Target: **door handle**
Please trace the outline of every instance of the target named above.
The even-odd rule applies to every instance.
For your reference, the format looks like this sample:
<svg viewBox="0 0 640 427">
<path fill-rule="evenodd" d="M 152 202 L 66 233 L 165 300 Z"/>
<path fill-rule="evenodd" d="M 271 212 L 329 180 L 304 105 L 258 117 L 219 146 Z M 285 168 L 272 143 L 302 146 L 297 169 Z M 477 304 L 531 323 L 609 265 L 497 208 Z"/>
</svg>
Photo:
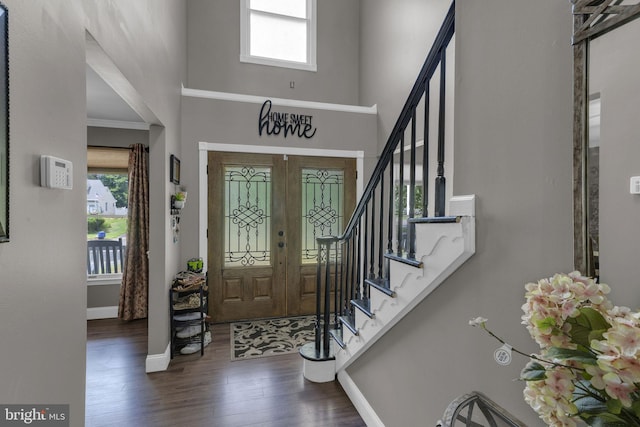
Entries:
<svg viewBox="0 0 640 427">
<path fill-rule="evenodd" d="M 283 248 L 285 246 L 284 242 L 278 242 L 278 246 L 279 248 Z"/>
</svg>

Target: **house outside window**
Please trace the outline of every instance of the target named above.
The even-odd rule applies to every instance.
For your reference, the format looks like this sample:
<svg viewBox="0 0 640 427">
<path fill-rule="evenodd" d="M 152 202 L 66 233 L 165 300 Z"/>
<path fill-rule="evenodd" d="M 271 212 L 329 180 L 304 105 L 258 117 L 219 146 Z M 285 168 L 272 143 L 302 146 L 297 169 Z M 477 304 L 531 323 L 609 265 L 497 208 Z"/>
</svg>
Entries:
<svg viewBox="0 0 640 427">
<path fill-rule="evenodd" d="M 312 71 L 317 71 L 316 56 L 316 0 L 241 0 L 241 48 L 240 61 L 244 62 Z"/>
<path fill-rule="evenodd" d="M 113 281 L 120 283 L 123 264 L 116 261 L 116 252 L 110 252 L 108 257 L 106 252 L 111 250 L 100 244 L 101 260 L 93 242 L 97 241 L 106 242 L 118 242 L 119 251 L 123 259 L 126 253 L 128 218 L 128 163 L 129 149 L 125 148 L 93 147 L 89 146 L 87 150 L 87 234 L 88 250 L 86 258 L 88 275 L 88 284 L 93 285 L 109 284 Z"/>
</svg>

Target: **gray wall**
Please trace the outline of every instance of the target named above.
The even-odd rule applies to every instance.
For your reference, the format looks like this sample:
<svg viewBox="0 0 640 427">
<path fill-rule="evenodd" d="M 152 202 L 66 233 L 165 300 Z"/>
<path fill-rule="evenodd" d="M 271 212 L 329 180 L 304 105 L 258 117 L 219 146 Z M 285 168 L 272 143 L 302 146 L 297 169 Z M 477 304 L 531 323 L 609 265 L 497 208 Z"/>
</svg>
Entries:
<svg viewBox="0 0 640 427">
<path fill-rule="evenodd" d="M 386 425 L 403 426 L 432 424 L 441 417 L 448 403 L 456 397 L 473 390 L 481 391 L 531 426 L 543 424 L 522 399 L 523 384 L 514 380 L 528 360 L 516 356 L 511 366 L 502 368 L 493 361 L 493 352 L 501 344 L 467 324 L 475 316 L 487 317 L 491 328 L 525 352 L 534 352 L 535 345 L 520 322 L 525 283 L 572 269 L 572 51 L 570 45 L 572 23 L 570 3 L 551 0 L 528 2 L 505 0 L 487 0 L 480 2 L 457 2 L 455 156 L 454 194 L 477 194 L 476 254 L 411 313 L 349 368 L 348 372 Z M 381 58 L 387 57 L 392 46 L 378 46 Z M 362 99 L 375 99 L 377 93 L 363 89 Z M 363 81 L 367 81 L 371 68 L 363 66 Z M 363 52 L 373 49 L 363 37 Z M 362 18 L 363 29 L 370 24 Z M 421 14 L 418 6 L 411 13 Z"/>
<path fill-rule="evenodd" d="M 318 29 L 317 34 L 317 72 L 306 71 L 244 63 L 239 62 L 240 44 L 240 2 L 232 1 L 188 0 L 188 80 L 185 86 L 190 88 L 284 98 L 348 104 L 358 104 L 359 6 L 360 0 L 321 0 L 317 2 Z M 295 89 L 290 88 L 290 81 L 295 81 Z"/>
<path fill-rule="evenodd" d="M 361 2 L 360 35 L 360 76 L 359 81 L 361 105 L 378 105 L 378 119 L 379 151 L 383 148 L 423 64 L 434 39 L 451 4 L 451 0 L 396 0 L 392 2 L 385 0 L 366 0 Z"/>
<path fill-rule="evenodd" d="M 11 243 L 0 244 L 0 270 L 2 274 L 3 295 L 0 304 L 0 335 L 5 343 L 0 351 L 1 367 L 0 403 L 70 403 L 72 426 L 84 426 L 85 349 L 86 333 L 86 171 L 85 27 L 94 36 L 166 127 L 165 140 L 151 147 L 152 152 L 162 153 L 151 165 L 152 173 L 164 183 L 168 174 L 168 150 L 179 148 L 179 90 L 185 71 L 186 12 L 184 3 L 171 0 L 149 1 L 36 0 L 30 1 L 6 0 L 9 11 L 10 57 L 11 190 Z M 162 272 L 160 280 L 151 284 L 165 298 L 161 310 L 166 319 L 156 321 L 162 345 L 149 345 L 149 353 L 161 347 L 163 352 L 168 344 L 166 294 L 169 278 L 165 276 L 165 264 L 174 269 L 177 262 L 177 249 L 165 244 L 168 230 L 168 209 L 156 210 L 154 239 L 160 243 L 162 255 L 152 252 L 152 264 Z M 50 154 L 70 160 L 74 163 L 73 191 L 48 190 L 39 186 L 39 158 L 40 154 Z M 152 185 L 151 197 L 164 207 L 169 205 L 164 185 Z"/>
<path fill-rule="evenodd" d="M 640 176 L 640 144 L 638 140 L 640 133 L 640 83 L 637 78 L 640 65 L 637 42 L 640 38 L 640 18 L 593 41 L 590 47 L 590 93 L 600 92 L 601 98 L 600 185 L 599 223 L 600 227 L 600 263 L 601 281 L 612 286 L 612 299 L 614 303 L 636 309 L 640 306 L 637 290 L 632 284 L 637 282 L 635 269 L 640 251 L 640 231 L 637 224 L 640 213 L 640 196 L 629 194 L 629 177 Z"/>
<path fill-rule="evenodd" d="M 133 144 L 138 144 L 149 145 L 149 132 L 145 130 L 127 129 L 87 126 L 87 146 L 93 146 L 116 147 L 126 148 Z"/>
</svg>

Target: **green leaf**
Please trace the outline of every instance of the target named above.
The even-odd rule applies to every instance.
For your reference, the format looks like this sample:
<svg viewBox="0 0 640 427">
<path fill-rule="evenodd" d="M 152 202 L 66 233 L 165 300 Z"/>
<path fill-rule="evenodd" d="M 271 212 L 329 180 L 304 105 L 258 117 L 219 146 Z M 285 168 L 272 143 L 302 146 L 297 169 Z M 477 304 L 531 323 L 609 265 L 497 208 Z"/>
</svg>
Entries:
<svg viewBox="0 0 640 427">
<path fill-rule="evenodd" d="M 591 396 L 585 396 L 575 400 L 574 403 L 576 405 L 579 414 L 587 414 L 591 416 L 597 415 L 607 411 L 607 407 L 606 403 Z"/>
<path fill-rule="evenodd" d="M 573 343 L 586 347 L 589 347 L 592 339 L 601 339 L 604 332 L 610 328 L 610 326 L 606 321 L 600 312 L 590 307 L 583 307 L 579 309 L 579 315 L 574 318 L 568 318 L 567 321 L 571 326 L 570 336 Z"/>
<path fill-rule="evenodd" d="M 622 404 L 620 400 L 616 399 L 610 399 L 606 402 L 609 412 L 610 412 L 614 414 L 620 414 L 622 409 Z"/>
<path fill-rule="evenodd" d="M 546 369 L 539 363 L 535 361 L 531 360 L 526 365 L 521 372 L 520 376 L 522 380 L 527 381 L 535 381 L 544 380 L 546 377 Z"/>
<path fill-rule="evenodd" d="M 612 414 L 603 413 L 599 415 L 582 417 L 589 426 L 596 427 L 629 427 L 629 424 L 623 419 Z"/>
<path fill-rule="evenodd" d="M 556 323 L 554 318 L 552 317 L 548 317 L 546 318 L 536 322 L 536 327 L 539 329 L 555 328 L 556 327 Z"/>
<path fill-rule="evenodd" d="M 640 418 L 640 400 L 637 400 L 632 403 L 632 410 L 636 416 Z"/>
<path fill-rule="evenodd" d="M 592 354 L 588 352 L 579 350 L 568 349 L 557 347 L 552 347 L 546 352 L 545 356 L 555 359 L 576 361 L 584 364 L 595 365 L 597 361 L 596 357 Z"/>
</svg>

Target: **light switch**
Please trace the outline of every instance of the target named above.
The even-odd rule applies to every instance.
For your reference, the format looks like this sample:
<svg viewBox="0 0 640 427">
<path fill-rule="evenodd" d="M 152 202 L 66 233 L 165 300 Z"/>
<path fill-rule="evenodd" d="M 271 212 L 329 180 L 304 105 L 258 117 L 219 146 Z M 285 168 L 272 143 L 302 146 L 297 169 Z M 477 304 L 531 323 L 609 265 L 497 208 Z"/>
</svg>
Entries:
<svg viewBox="0 0 640 427">
<path fill-rule="evenodd" d="M 640 176 L 630 177 L 630 193 L 633 194 L 640 194 Z"/>
</svg>

